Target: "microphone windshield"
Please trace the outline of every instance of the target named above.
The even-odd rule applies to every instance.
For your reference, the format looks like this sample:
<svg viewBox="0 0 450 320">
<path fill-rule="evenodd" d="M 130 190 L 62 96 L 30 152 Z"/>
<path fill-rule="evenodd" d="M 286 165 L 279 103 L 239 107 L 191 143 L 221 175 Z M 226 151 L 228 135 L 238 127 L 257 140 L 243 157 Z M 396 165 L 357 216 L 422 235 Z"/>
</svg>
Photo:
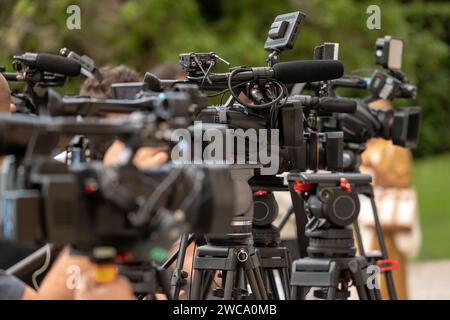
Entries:
<svg viewBox="0 0 450 320">
<path fill-rule="evenodd" d="M 64 75 L 69 76 L 76 76 L 80 74 L 81 70 L 81 66 L 78 62 L 68 58 L 56 55 L 42 53 L 37 55 L 36 62 L 36 68 L 40 70 Z"/>
<path fill-rule="evenodd" d="M 342 77 L 344 72 L 343 64 L 339 61 L 333 60 L 306 60 L 304 61 L 296 61 L 282 62 L 278 63 L 273 66 L 274 74 L 274 78 L 286 84 L 297 83 L 331 80 Z"/>
</svg>

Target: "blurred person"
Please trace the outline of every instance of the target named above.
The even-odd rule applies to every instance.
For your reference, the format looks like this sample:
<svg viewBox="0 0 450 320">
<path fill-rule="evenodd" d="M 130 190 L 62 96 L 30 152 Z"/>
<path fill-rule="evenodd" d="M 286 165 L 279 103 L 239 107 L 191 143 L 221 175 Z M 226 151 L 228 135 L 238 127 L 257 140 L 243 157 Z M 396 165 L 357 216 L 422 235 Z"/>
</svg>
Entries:
<svg viewBox="0 0 450 320">
<path fill-rule="evenodd" d="M 80 95 L 100 99 L 108 99 L 112 98 L 111 89 L 111 85 L 115 83 L 138 82 L 142 81 L 141 77 L 138 72 L 124 65 L 114 67 L 108 66 L 100 68 L 100 71 L 103 76 L 103 80 L 100 82 L 94 78 L 89 78 L 84 81 L 80 88 Z M 141 169 L 158 167 L 168 161 L 168 154 L 160 149 L 152 147 L 141 147 L 137 152 L 133 160 L 133 164 Z M 123 142 L 116 140 L 108 149 L 104 155 L 103 162 L 108 165 L 113 166 L 118 164 L 121 155 L 125 149 Z M 120 114 L 109 114 L 108 117 L 125 117 L 128 115 Z"/>
<path fill-rule="evenodd" d="M 117 83 L 121 83 L 138 82 L 142 81 L 142 78 L 138 72 L 131 68 L 123 65 L 120 65 L 115 67 L 109 66 L 105 66 L 100 68 L 100 72 L 104 79 L 100 82 L 95 78 L 87 78 L 82 84 L 80 88 L 79 94 L 82 96 L 87 96 L 92 98 L 103 99 L 109 99 L 113 98 L 112 96 L 111 85 Z"/>
<path fill-rule="evenodd" d="M 95 271 L 96 266 L 87 256 L 81 255 L 67 246 L 59 255 L 48 273 L 42 282 L 38 291 L 37 299 L 56 300 L 70 300 L 74 299 L 89 300 L 126 300 L 135 299 L 131 285 L 126 278 L 119 276 L 112 282 L 103 284 L 97 284 L 94 280 L 93 274 Z"/>
<path fill-rule="evenodd" d="M 398 299 L 408 299 L 408 293 L 406 269 L 407 260 L 416 256 L 420 248 L 421 240 L 420 226 L 418 217 L 416 192 L 412 187 L 412 179 L 413 159 L 409 149 L 393 145 L 391 141 L 380 139 L 372 139 L 367 143 L 367 148 L 363 153 L 361 158 L 362 162 L 361 172 L 371 174 L 373 178 L 373 183 L 378 214 L 381 224 L 387 248 L 388 258 L 398 261 L 398 269 L 392 272 L 397 293 Z M 359 219 L 366 251 L 373 251 L 379 249 L 374 228 L 373 216 L 369 201 L 362 200 L 361 211 Z M 392 108 L 391 102 L 384 100 L 378 100 L 370 104 L 370 108 L 385 110 Z M 387 299 L 388 295 L 384 277 L 381 277 L 382 298 Z"/>
<path fill-rule="evenodd" d="M 6 112 L 10 112 L 13 107 L 12 108 L 11 99 L 11 94 L 9 86 L 7 81 L 1 73 L 0 75 L 0 112 L 2 113 Z"/>
<path fill-rule="evenodd" d="M 160 64 L 153 68 L 150 72 L 157 76 L 159 79 L 176 80 L 186 80 L 186 73 L 179 64 L 165 63 L 161 64 Z"/>
</svg>

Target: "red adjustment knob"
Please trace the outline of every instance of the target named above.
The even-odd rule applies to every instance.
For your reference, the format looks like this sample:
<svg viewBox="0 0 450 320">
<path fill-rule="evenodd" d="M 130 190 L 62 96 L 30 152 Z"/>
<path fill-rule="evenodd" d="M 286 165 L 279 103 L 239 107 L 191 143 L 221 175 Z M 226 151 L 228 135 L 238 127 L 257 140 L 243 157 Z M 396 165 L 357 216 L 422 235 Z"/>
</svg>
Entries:
<svg viewBox="0 0 450 320">
<path fill-rule="evenodd" d="M 295 181 L 293 187 L 295 192 L 300 193 L 310 191 L 314 186 L 311 184 L 306 183 L 299 181 Z"/>
<path fill-rule="evenodd" d="M 85 187 L 85 191 L 88 195 L 89 194 L 93 193 L 98 190 L 98 186 L 96 182 L 87 182 L 84 187 Z"/>
<path fill-rule="evenodd" d="M 340 187 L 346 192 L 350 192 L 352 191 L 351 186 L 347 179 L 345 178 L 340 178 Z"/>
<path fill-rule="evenodd" d="M 129 252 L 125 252 L 116 255 L 114 261 L 117 263 L 123 263 L 131 261 L 133 259 L 133 255 Z"/>
<path fill-rule="evenodd" d="M 260 189 L 255 192 L 254 191 L 254 196 L 265 196 L 267 195 L 267 191 L 261 188 L 262 189 Z"/>
<path fill-rule="evenodd" d="M 385 259 L 381 260 L 376 261 L 376 265 L 380 266 L 380 272 L 384 272 L 391 271 L 398 269 L 399 265 L 398 261 L 389 259 Z"/>
</svg>

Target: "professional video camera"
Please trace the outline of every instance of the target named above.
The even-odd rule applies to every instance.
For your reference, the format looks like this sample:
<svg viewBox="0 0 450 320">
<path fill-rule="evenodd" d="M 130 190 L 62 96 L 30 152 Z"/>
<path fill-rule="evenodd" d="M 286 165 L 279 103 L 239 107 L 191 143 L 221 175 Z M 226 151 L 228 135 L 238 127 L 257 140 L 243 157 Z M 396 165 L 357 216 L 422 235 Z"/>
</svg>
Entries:
<svg viewBox="0 0 450 320">
<path fill-rule="evenodd" d="M 342 114 L 335 117 L 323 126 L 333 129 L 338 127 L 343 131 L 346 142 L 363 143 L 372 138 L 378 137 L 390 140 L 396 145 L 413 148 L 417 145 L 419 136 L 420 118 L 420 107 L 409 107 L 395 108 L 391 110 L 376 110 L 368 107 L 368 103 L 379 99 L 392 100 L 396 98 L 407 99 L 414 99 L 416 95 L 416 87 L 409 83 L 402 71 L 403 40 L 389 36 L 376 40 L 376 63 L 388 69 L 388 73 L 375 70 L 369 79 L 353 75 L 330 81 L 329 88 L 332 96 L 336 96 L 335 89 L 342 87 L 360 89 L 368 89 L 372 95 L 364 99 L 356 99 L 358 106 L 353 114 Z M 325 58 L 336 55 L 337 51 L 333 44 L 327 43 L 316 49 L 318 51 L 326 49 Z M 316 83 L 313 89 L 319 90 Z M 320 56 L 316 51 L 315 57 Z"/>
<path fill-rule="evenodd" d="M 113 183 L 112 178 L 123 181 L 131 190 L 123 194 L 124 198 L 115 203 L 116 209 L 133 211 L 138 209 L 139 205 L 132 206 L 133 201 L 139 198 L 148 198 L 164 177 L 169 175 L 169 171 L 150 172 L 148 179 L 140 178 L 139 171 L 131 166 L 134 153 L 142 146 L 161 146 L 168 148 L 173 144 L 171 140 L 171 131 L 180 128 L 188 128 L 193 122 L 193 114 L 198 109 L 204 107 L 205 99 L 198 91 L 195 85 L 174 86 L 171 91 L 143 97 L 138 100 L 97 99 L 73 97 L 62 97 L 53 90 L 48 91 L 48 106 L 40 106 L 42 111 L 46 110 L 49 115 L 63 115 L 67 117 L 31 117 L 19 114 L 1 117 L 0 126 L 0 153 L 4 155 L 14 155 L 15 160 L 8 179 L 7 191 L 18 199 L 17 205 L 8 206 L 22 211 L 22 203 L 38 204 L 48 198 L 50 214 L 57 217 L 62 207 L 51 207 L 52 200 L 56 205 L 59 198 L 74 202 L 72 221 L 76 224 L 65 226 L 76 232 L 72 234 L 59 230 L 51 232 L 61 235 L 54 237 L 50 232 L 55 226 L 44 226 L 52 221 L 43 219 L 46 214 L 37 214 L 31 209 L 15 214 L 18 218 L 25 213 L 34 217 L 34 222 L 43 217 L 41 230 L 26 234 L 29 240 L 47 240 L 60 243 L 71 239 L 77 242 L 85 241 L 89 244 L 89 236 L 74 237 L 81 233 L 75 229 L 82 226 L 77 224 L 85 218 L 76 219 L 76 206 L 80 206 L 87 201 L 112 202 L 119 199 L 118 194 L 110 193 L 111 198 L 102 198 L 94 195 L 84 201 L 79 198 L 86 196 L 81 191 L 86 181 L 91 180 L 99 188 L 107 188 L 101 192 L 106 195 L 108 183 Z M 58 151 L 62 140 L 80 135 L 92 141 L 116 139 L 122 140 L 129 151 L 121 163 L 126 167 L 115 170 L 106 168 L 94 162 L 72 161 L 69 166 L 55 162 L 52 158 Z M 178 172 L 179 185 L 187 188 L 184 192 L 173 183 L 167 186 L 173 191 L 162 195 L 168 199 L 160 203 L 159 196 L 153 200 L 153 206 L 172 205 L 172 209 L 186 195 L 196 186 L 193 172 L 198 169 L 172 168 Z M 99 114 L 103 112 L 133 113 L 125 120 L 115 119 L 99 122 L 96 118 L 88 117 L 82 120 L 67 116 Z M 212 188 L 214 171 L 207 168 L 198 168 L 204 177 L 198 181 Z M 22 202 L 20 198 L 21 192 L 15 189 L 26 190 L 40 190 L 41 194 L 34 193 L 33 200 Z M 46 194 L 46 187 L 58 184 L 58 173 L 63 187 L 67 185 L 67 190 L 56 188 L 56 190 Z M 21 218 L 19 226 L 25 230 L 33 230 L 32 224 L 23 227 L 25 219 Z M 87 212 L 93 209 L 92 218 L 96 213 L 96 208 L 89 205 L 80 211 Z M 106 231 L 109 226 L 91 225 L 94 229 L 101 227 Z M 195 195 L 190 205 L 194 206 L 199 195 Z M 203 205 L 212 207 L 214 203 L 207 200 Z M 16 233 L 10 231 L 10 237 Z M 121 177 L 125 171 L 128 175 Z M 203 233 L 209 231 L 205 227 Z M 218 181 L 224 181 L 217 176 Z M 224 169 L 217 168 L 217 172 Z M 118 227 L 112 225 L 113 230 Z M 183 178 L 187 184 L 182 183 Z"/>
<path fill-rule="evenodd" d="M 354 112 L 356 105 L 354 101 L 341 99 L 325 98 L 319 100 L 315 98 L 305 100 L 288 97 L 286 84 L 315 81 L 314 79 L 322 81 L 338 78 L 343 74 L 343 66 L 339 61 L 323 60 L 279 62 L 281 51 L 292 48 L 302 25 L 305 15 L 299 11 L 277 16 L 268 33 L 268 37 L 264 47 L 269 53 L 267 60 L 269 67 L 250 68 L 240 67 L 234 68 L 228 73 L 211 73 L 211 67 L 216 65 L 217 55 L 213 53 L 207 54 L 188 53 L 179 55 L 181 64 L 188 74 L 186 82 L 196 82 L 202 90 L 223 90 L 218 94 L 230 93 L 230 98 L 224 105 L 205 108 L 198 114 L 197 119 L 207 123 L 221 123 L 232 129 L 279 129 L 279 149 L 272 151 L 279 153 L 280 161 L 279 173 L 291 170 L 302 170 L 320 168 L 334 170 L 342 169 L 342 160 L 336 156 L 340 144 L 341 134 L 325 133 L 317 135 L 304 127 L 305 119 L 316 110 L 322 112 Z M 166 80 L 159 80 L 147 73 L 146 80 L 150 87 L 157 90 L 177 82 Z M 321 157 L 314 157 L 319 152 Z"/>
<path fill-rule="evenodd" d="M 391 140 L 395 144 L 408 147 L 415 147 L 418 141 L 420 118 L 420 107 L 401 108 L 393 110 L 376 110 L 369 107 L 368 103 L 379 99 L 408 98 L 415 97 L 416 88 L 409 84 L 401 71 L 401 65 L 403 44 L 401 40 L 388 37 L 376 41 L 376 62 L 390 69 L 388 75 L 376 70 L 369 81 L 360 77 L 352 76 L 321 83 L 310 84 L 309 89 L 313 89 L 318 95 L 337 97 L 336 87 L 345 87 L 369 89 L 373 95 L 365 100 L 355 99 L 357 106 L 354 113 L 338 113 L 327 115 L 318 120 L 318 128 L 323 131 L 343 131 L 343 163 L 345 171 L 359 174 L 360 155 L 365 149 L 365 145 L 370 138 L 380 137 Z M 302 176 L 292 178 L 305 204 L 305 210 L 309 217 L 309 221 L 304 221 L 309 245 L 303 244 L 303 252 L 307 250 L 310 260 L 297 260 L 293 272 L 295 293 L 304 298 L 306 288 L 313 287 L 317 282 L 300 279 L 308 277 L 308 272 L 322 270 L 322 277 L 336 277 L 332 269 L 325 268 L 321 269 L 320 264 L 324 262 L 316 259 L 322 255 L 328 256 L 327 261 L 333 261 L 339 274 L 348 262 L 348 258 L 354 256 L 353 239 L 351 230 L 334 231 L 330 226 L 338 226 L 341 219 L 330 211 L 327 202 L 335 198 L 329 186 L 316 187 L 310 182 L 313 178 Z M 350 258 L 356 268 L 352 269 L 352 281 L 356 284 L 360 298 L 365 299 L 380 298 L 377 291 L 372 292 L 363 286 L 365 277 L 356 274 L 355 269 L 364 270 L 368 262 L 372 264 L 390 263 L 375 204 L 372 186 L 366 182 L 357 184 L 350 189 L 358 194 L 367 196 L 371 201 L 377 237 L 381 250 L 379 255 L 369 256 L 365 253 L 355 215 L 349 214 L 345 217 L 353 219 L 355 232 L 361 257 Z M 334 281 L 327 281 L 321 291 L 315 291 L 316 296 L 332 298 L 349 296 L 344 284 L 338 289 Z M 338 54 L 338 44 L 326 43 L 315 49 L 314 56 L 318 59 L 336 59 Z M 385 272 L 390 299 L 395 299 L 396 295 L 391 273 Z M 347 258 L 338 260 L 329 253 L 337 254 L 342 253 Z M 351 186 L 341 182 L 341 187 L 345 190 Z M 346 201 L 348 209 L 350 203 L 358 203 L 350 200 Z M 341 205 L 341 212 L 346 213 L 345 206 Z M 340 279 L 343 284 L 351 279 Z"/>
<path fill-rule="evenodd" d="M 329 95 L 337 97 L 336 89 L 341 87 L 370 90 L 371 95 L 363 99 L 353 99 L 357 104 L 355 112 L 350 114 L 336 114 L 322 121 L 323 130 L 328 131 L 342 130 L 344 134 L 344 154 L 343 165 L 345 171 L 353 172 L 358 170 L 360 163 L 360 153 L 364 152 L 367 141 L 372 138 L 380 138 L 391 140 L 393 144 L 414 149 L 418 142 L 421 114 L 420 107 L 403 107 L 384 110 L 370 108 L 368 103 L 381 99 L 392 100 L 396 98 L 408 99 L 416 97 L 416 87 L 408 82 L 401 69 L 403 50 L 403 40 L 387 36 L 376 40 L 376 63 L 388 69 L 388 73 L 384 73 L 378 70 L 374 71 L 371 78 L 364 78 L 353 75 L 329 81 L 327 89 Z M 315 49 L 315 56 L 329 58 L 337 55 L 338 48 L 337 44 L 327 43 Z M 307 88 L 320 93 L 320 84 L 314 83 Z"/>
<path fill-rule="evenodd" d="M 156 170 L 141 171 L 127 163 L 117 168 L 107 167 L 98 162 L 78 163 L 68 166 L 52 159 L 51 152 L 57 145 L 58 138 L 65 134 L 73 135 L 84 134 L 88 136 L 115 135 L 122 138 L 133 151 L 148 139 L 158 140 L 153 117 L 146 121 L 129 120 L 110 124 L 79 122 L 66 118 L 30 118 L 26 116 L 15 115 L 0 117 L 0 126 L 2 133 L 1 154 L 14 154 L 15 161 L 11 162 L 10 172 L 3 195 L 3 238 L 13 241 L 51 242 L 57 244 L 71 244 L 81 249 L 87 250 L 103 246 L 113 247 L 119 252 L 132 251 L 137 259 L 151 259 L 152 250 L 167 249 L 179 234 L 188 230 L 204 234 L 223 234 L 230 223 L 234 207 L 233 190 L 229 170 L 223 167 L 202 167 L 169 165 Z M 224 185 L 230 186 L 231 192 L 224 195 L 219 189 Z M 27 138 L 33 142 L 26 143 Z"/>
</svg>

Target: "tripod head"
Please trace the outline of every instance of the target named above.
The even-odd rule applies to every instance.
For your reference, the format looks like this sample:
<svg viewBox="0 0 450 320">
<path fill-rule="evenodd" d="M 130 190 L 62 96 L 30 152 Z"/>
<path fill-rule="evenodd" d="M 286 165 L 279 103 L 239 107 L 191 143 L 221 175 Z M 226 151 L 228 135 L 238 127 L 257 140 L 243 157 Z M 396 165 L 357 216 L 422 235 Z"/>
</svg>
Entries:
<svg viewBox="0 0 450 320">
<path fill-rule="evenodd" d="M 290 173 L 288 176 L 288 181 L 293 182 L 294 191 L 302 197 L 304 201 L 305 211 L 309 219 L 305 234 L 309 239 L 308 253 L 313 256 L 321 256 L 340 255 L 345 254 L 350 255 L 354 255 L 353 235 L 350 227 L 352 223 L 356 221 L 359 215 L 360 205 L 357 193 L 357 186 L 366 185 L 371 182 L 371 176 L 366 174 L 348 173 Z M 348 239 L 342 242 L 336 240 L 338 239 Z"/>
</svg>

